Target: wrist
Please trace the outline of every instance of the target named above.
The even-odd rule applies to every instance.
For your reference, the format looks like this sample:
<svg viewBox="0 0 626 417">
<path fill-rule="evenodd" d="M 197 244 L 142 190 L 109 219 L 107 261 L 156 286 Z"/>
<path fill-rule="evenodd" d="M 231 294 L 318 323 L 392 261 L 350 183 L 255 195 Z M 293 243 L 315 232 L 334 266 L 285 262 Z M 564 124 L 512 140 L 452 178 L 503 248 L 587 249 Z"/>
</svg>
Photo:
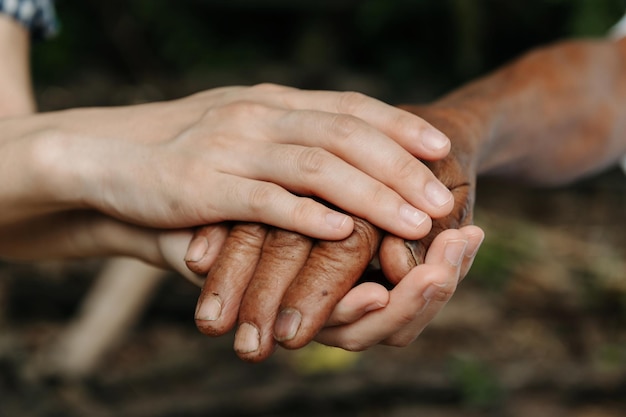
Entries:
<svg viewBox="0 0 626 417">
<path fill-rule="evenodd" d="M 501 143 L 503 138 L 502 131 L 506 117 L 503 113 L 507 106 L 502 106 L 499 93 L 484 80 L 479 80 L 465 86 L 435 102 L 433 107 L 442 109 L 450 115 L 450 130 L 448 134 L 453 143 L 460 137 L 466 137 L 463 141 L 463 148 L 457 150 L 461 155 L 465 154 L 472 158 L 471 163 L 476 174 L 481 174 L 506 164 L 510 155 L 500 155 L 499 148 L 506 149 Z"/>
<path fill-rule="evenodd" d="M 36 117 L 24 117 L 20 118 L 6 119 L 1 122 L 0 152 L 3 156 L 3 162 L 0 167 L 0 175 L 3 179 L 3 183 L 0 189 L 0 224 L 9 224 L 54 211 L 69 208 L 73 208 L 68 199 L 64 197 L 71 181 L 66 179 L 64 164 L 69 165 L 67 161 L 63 161 L 59 154 L 62 147 L 56 138 L 58 136 L 49 129 L 43 128 L 39 124 Z"/>
<path fill-rule="evenodd" d="M 30 164 L 32 167 L 33 183 L 42 185 L 36 189 L 42 202 L 51 211 L 69 210 L 87 208 L 85 203 L 87 199 L 83 192 L 90 188 L 86 183 L 90 175 L 88 170 L 93 170 L 97 161 L 97 156 L 86 161 L 80 150 L 82 140 L 71 133 L 54 128 L 45 128 L 32 135 Z"/>
<path fill-rule="evenodd" d="M 32 183 L 42 185 L 38 191 L 40 199 L 49 206 L 50 211 L 89 209 L 116 215 L 116 195 L 111 191 L 126 187 L 130 183 L 128 175 L 132 170 L 130 165 L 126 163 L 134 151 L 135 144 L 131 141 L 119 138 L 119 133 L 113 128 L 106 129 L 108 122 L 112 122 L 111 112 L 91 109 L 79 109 L 56 113 L 51 113 L 38 117 L 37 124 L 32 123 L 33 128 L 30 158 L 33 174 Z"/>
<path fill-rule="evenodd" d="M 93 187 L 93 178 L 97 177 L 102 165 L 102 155 L 96 150 L 89 150 L 88 143 L 90 139 L 78 135 L 65 127 L 58 117 L 50 119 L 45 115 L 15 119 L 8 129 L 11 133 L 11 146 L 16 152 L 15 157 L 6 159 L 14 167 L 9 169 L 16 174 L 14 186 L 17 193 L 15 203 L 17 220 L 48 213 L 88 208 L 89 194 Z M 53 119 L 56 123 L 50 123 Z"/>
<path fill-rule="evenodd" d="M 481 156 L 481 152 L 489 138 L 490 132 L 488 120 L 475 112 L 471 107 L 460 105 L 454 103 L 436 102 L 431 105 L 411 108 L 411 111 L 424 119 L 446 135 L 452 143 L 450 153 L 446 159 L 455 159 L 464 169 L 466 174 L 471 176 L 475 175 Z"/>
</svg>

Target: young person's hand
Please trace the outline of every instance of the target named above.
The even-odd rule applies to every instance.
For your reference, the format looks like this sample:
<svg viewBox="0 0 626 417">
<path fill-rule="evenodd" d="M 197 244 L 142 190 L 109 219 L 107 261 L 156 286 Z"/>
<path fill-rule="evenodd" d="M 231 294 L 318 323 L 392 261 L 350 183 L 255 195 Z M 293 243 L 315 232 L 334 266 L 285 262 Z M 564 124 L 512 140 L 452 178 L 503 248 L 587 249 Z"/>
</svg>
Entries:
<svg viewBox="0 0 626 417">
<path fill-rule="evenodd" d="M 233 220 L 262 222 L 317 238 L 340 239 L 349 235 L 354 227 L 350 217 L 317 201 L 321 199 L 395 234 L 411 239 L 419 238 L 430 230 L 431 218 L 445 216 L 452 208 L 452 196 L 423 163 L 415 158 L 432 159 L 443 158 L 449 151 L 449 141 L 444 135 L 417 116 L 356 93 L 305 91 L 273 85 L 261 85 L 252 87 L 229 87 L 211 90 L 175 101 L 108 109 L 84 109 L 36 115 L 1 121 L 3 137 L 0 141 L 0 154 L 5 156 L 0 172 L 7 185 L 1 189 L 2 212 L 0 225 L 17 222 L 45 213 L 76 209 L 93 209 L 129 223 L 161 228 L 180 228 Z"/>
</svg>

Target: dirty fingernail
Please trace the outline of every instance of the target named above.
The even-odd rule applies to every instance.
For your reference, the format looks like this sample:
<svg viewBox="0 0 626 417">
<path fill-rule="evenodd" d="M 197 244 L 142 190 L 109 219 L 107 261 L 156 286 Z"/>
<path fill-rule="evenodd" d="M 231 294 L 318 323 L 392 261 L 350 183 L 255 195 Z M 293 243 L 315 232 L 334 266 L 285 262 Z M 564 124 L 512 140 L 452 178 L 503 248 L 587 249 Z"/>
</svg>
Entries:
<svg viewBox="0 0 626 417">
<path fill-rule="evenodd" d="M 254 325 L 247 323 L 242 323 L 238 328 L 235 335 L 234 350 L 238 353 L 249 353 L 257 351 L 260 345 L 260 335 L 258 329 Z"/>
<path fill-rule="evenodd" d="M 192 262 L 198 262 L 204 257 L 207 252 L 209 247 L 208 240 L 204 237 L 198 237 L 193 239 L 188 248 L 187 252 L 185 256 L 185 261 Z"/>
<path fill-rule="evenodd" d="M 198 307 L 197 311 L 195 316 L 196 320 L 213 321 L 217 320 L 220 317 L 222 306 L 221 298 L 216 295 L 210 295 L 204 299 Z"/>
<path fill-rule="evenodd" d="M 276 340 L 280 342 L 292 340 L 295 336 L 300 326 L 302 317 L 299 311 L 291 308 L 286 308 L 280 312 L 275 323 L 274 336 Z"/>
<path fill-rule="evenodd" d="M 339 229 L 347 222 L 349 217 L 346 215 L 339 213 L 335 212 L 331 212 L 326 215 L 326 220 L 327 224 L 334 228 Z"/>
<path fill-rule="evenodd" d="M 407 204 L 403 204 L 400 208 L 400 216 L 403 221 L 408 224 L 412 227 L 416 228 L 426 221 L 428 217 L 425 213 Z"/>
<path fill-rule="evenodd" d="M 446 187 L 438 181 L 431 181 L 426 184 L 425 189 L 425 195 L 429 202 L 435 206 L 440 207 L 446 204 L 453 198 L 452 194 L 447 187 Z"/>
<path fill-rule="evenodd" d="M 447 262 L 453 266 L 459 266 L 461 262 L 466 248 L 468 243 L 466 240 L 453 240 L 446 243 L 444 251 L 444 256 Z"/>
<path fill-rule="evenodd" d="M 442 133 L 435 129 L 426 129 L 421 133 L 421 137 L 423 145 L 427 148 L 431 150 L 437 151 L 442 149 L 448 145 L 449 139 Z"/>
</svg>

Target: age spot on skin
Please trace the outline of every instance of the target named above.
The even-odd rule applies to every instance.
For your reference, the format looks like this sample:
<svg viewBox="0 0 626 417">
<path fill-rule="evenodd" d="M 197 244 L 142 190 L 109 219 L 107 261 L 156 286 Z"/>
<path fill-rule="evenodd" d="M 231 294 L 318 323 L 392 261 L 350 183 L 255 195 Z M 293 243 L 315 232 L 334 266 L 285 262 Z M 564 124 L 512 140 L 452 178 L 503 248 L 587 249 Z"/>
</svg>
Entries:
<svg viewBox="0 0 626 417">
<path fill-rule="evenodd" d="M 328 295 L 328 291 L 327 290 L 323 290 L 322 292 L 322 296 L 325 297 Z"/>
</svg>

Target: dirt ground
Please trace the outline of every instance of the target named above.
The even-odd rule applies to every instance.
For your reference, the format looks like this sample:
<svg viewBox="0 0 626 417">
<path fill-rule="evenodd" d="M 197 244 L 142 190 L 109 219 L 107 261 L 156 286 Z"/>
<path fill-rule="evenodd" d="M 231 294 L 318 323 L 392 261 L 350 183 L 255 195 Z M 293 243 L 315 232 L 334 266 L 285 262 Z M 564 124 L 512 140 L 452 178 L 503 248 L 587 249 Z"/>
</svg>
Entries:
<svg viewBox="0 0 626 417">
<path fill-rule="evenodd" d="M 569 188 L 556 190 L 532 190 L 484 181 L 478 197 L 477 222 L 486 228 L 488 237 L 471 273 L 448 306 L 414 344 L 404 349 L 379 347 L 358 354 L 312 345 L 300 351 L 279 351 L 265 363 L 254 365 L 241 362 L 231 350 L 232 335 L 212 340 L 196 332 L 192 318 L 198 290 L 175 275 L 167 278 L 132 332 L 108 354 L 98 371 L 82 381 L 34 377 L 33 357 L 51 343 L 73 314 L 102 261 L 28 265 L 2 264 L 0 272 L 0 417 L 85 416 L 171 417 L 176 416 L 410 416 L 443 417 L 453 416 L 616 417 L 626 415 L 626 194 L 626 178 L 617 170 Z"/>
</svg>

